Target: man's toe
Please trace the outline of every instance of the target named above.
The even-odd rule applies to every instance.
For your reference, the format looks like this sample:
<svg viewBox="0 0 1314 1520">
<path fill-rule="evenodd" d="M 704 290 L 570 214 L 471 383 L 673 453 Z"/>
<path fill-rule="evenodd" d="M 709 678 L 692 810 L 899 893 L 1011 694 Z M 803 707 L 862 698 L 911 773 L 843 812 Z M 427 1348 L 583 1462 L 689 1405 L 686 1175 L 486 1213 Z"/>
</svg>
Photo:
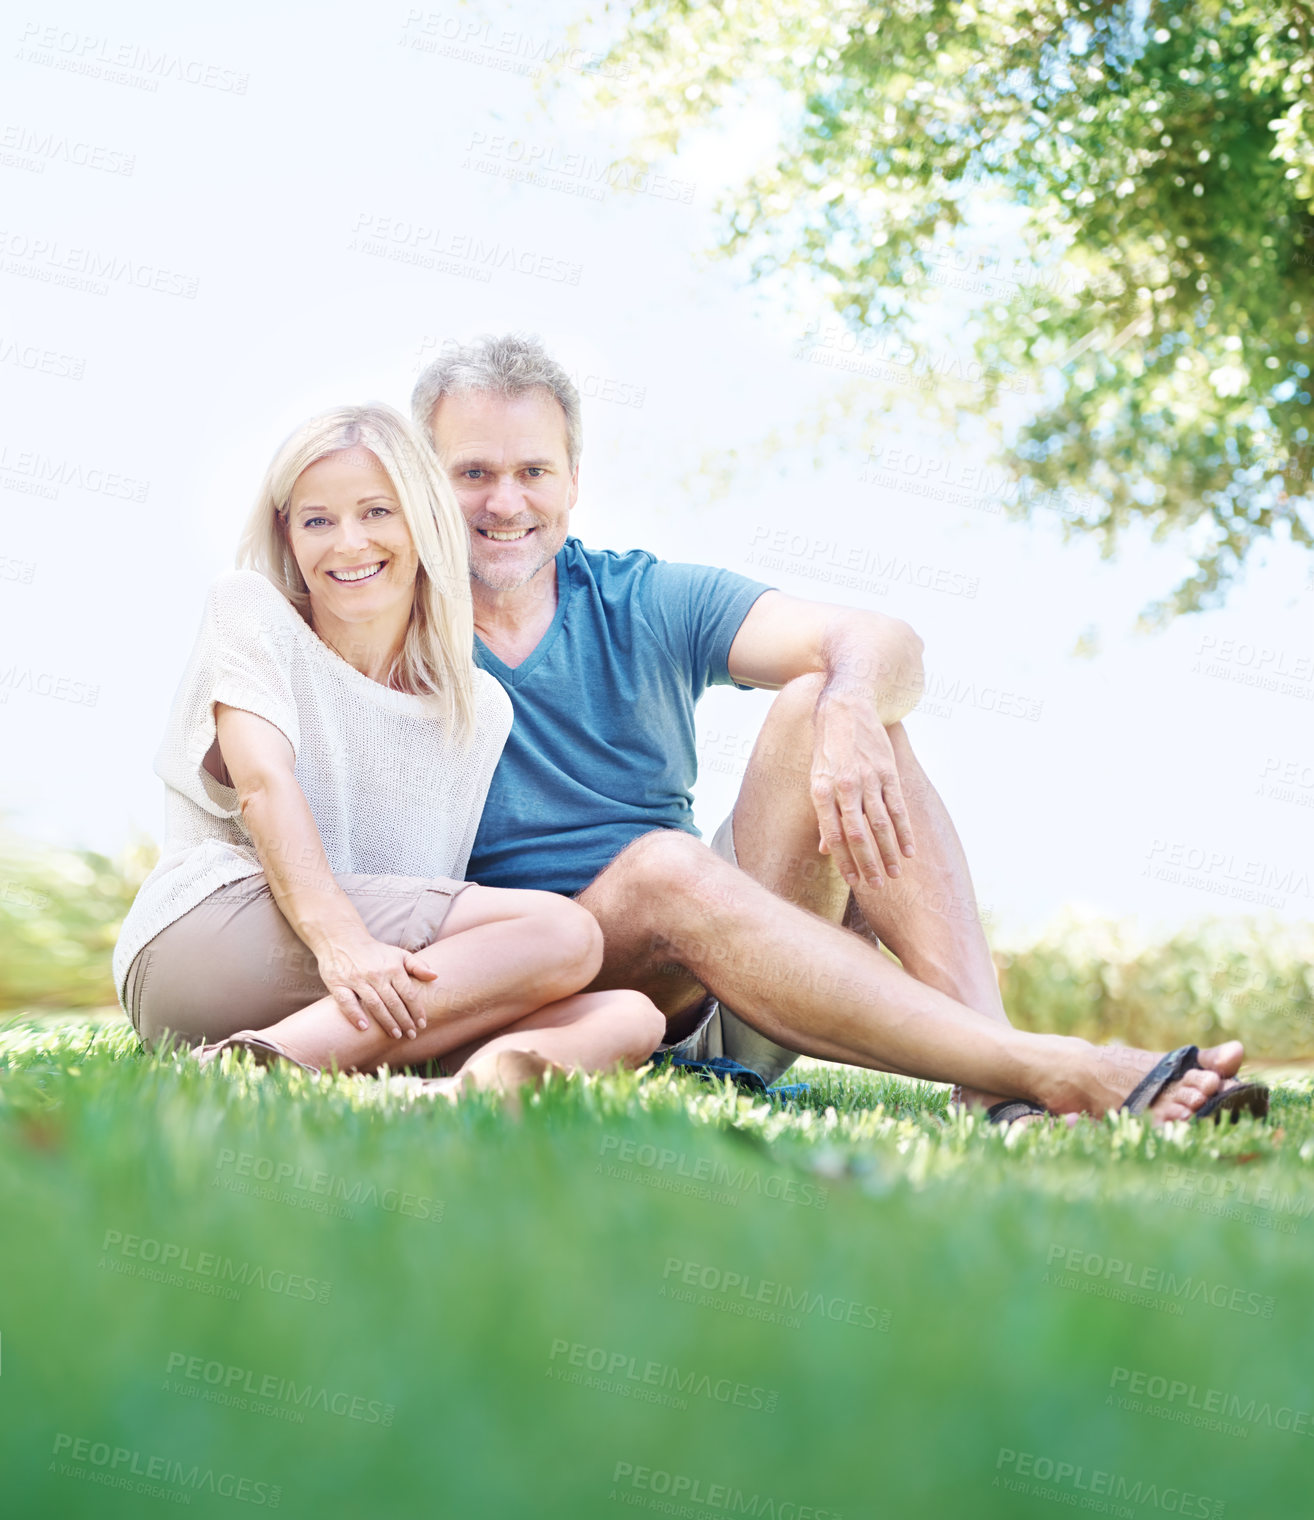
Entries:
<svg viewBox="0 0 1314 1520">
<path fill-rule="evenodd" d="M 1244 1048 L 1241 1042 L 1232 1040 L 1218 1046 L 1201 1049 L 1198 1058 L 1201 1068 L 1216 1073 L 1221 1077 L 1233 1077 L 1239 1069 L 1244 1058 Z"/>
<path fill-rule="evenodd" d="M 1221 1075 L 1217 1069 L 1207 1067 L 1189 1071 L 1170 1087 L 1152 1107 L 1154 1115 L 1162 1121 L 1191 1118 L 1218 1090 L 1234 1085 L 1229 1076 Z M 1229 1053 L 1225 1058 L 1225 1064 L 1236 1068 Z M 1224 1051 L 1228 1047 L 1218 1047 Z"/>
</svg>

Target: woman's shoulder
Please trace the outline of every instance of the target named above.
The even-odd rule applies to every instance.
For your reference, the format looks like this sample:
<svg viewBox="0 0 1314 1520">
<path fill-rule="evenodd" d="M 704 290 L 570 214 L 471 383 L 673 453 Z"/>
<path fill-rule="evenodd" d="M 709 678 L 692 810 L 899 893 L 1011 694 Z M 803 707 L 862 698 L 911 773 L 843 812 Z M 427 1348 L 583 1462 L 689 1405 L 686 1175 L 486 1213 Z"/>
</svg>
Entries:
<svg viewBox="0 0 1314 1520">
<path fill-rule="evenodd" d="M 508 692 L 490 672 L 472 664 L 472 681 L 474 704 L 474 733 L 472 737 L 475 751 L 496 760 L 507 740 L 514 722 L 514 707 Z"/>
<path fill-rule="evenodd" d="M 500 681 L 488 671 L 472 663 L 472 673 L 473 687 L 477 704 L 489 713 L 505 714 L 509 722 L 514 709 L 510 696 Z"/>
<path fill-rule="evenodd" d="M 208 593 L 209 600 L 216 605 L 267 606 L 284 608 L 295 613 L 295 609 L 280 589 L 261 572 L 251 569 L 236 569 L 221 573 L 211 582 Z"/>
<path fill-rule="evenodd" d="M 260 572 L 248 568 L 223 572 L 211 582 L 206 599 L 206 622 L 219 638 L 245 643 L 255 638 L 267 638 L 273 633 L 291 629 L 304 622 L 297 610 L 278 587 Z"/>
</svg>

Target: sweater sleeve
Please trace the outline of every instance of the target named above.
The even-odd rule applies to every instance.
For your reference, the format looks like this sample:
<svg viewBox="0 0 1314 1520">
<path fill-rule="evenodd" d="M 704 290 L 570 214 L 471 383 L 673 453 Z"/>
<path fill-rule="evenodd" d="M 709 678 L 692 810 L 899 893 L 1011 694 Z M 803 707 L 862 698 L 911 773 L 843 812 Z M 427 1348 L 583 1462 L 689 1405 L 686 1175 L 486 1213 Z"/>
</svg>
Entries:
<svg viewBox="0 0 1314 1520">
<path fill-rule="evenodd" d="M 216 702 L 254 713 L 279 728 L 297 753 L 301 737 L 290 669 L 296 634 L 287 619 L 300 616 L 275 587 L 255 571 L 235 571 L 220 577 L 210 588 L 198 637 L 174 700 L 168 728 L 156 759 L 156 773 L 168 785 L 214 816 L 235 816 L 239 810 L 236 789 L 221 784 L 204 768 L 203 761 L 217 738 L 214 709 Z"/>
</svg>

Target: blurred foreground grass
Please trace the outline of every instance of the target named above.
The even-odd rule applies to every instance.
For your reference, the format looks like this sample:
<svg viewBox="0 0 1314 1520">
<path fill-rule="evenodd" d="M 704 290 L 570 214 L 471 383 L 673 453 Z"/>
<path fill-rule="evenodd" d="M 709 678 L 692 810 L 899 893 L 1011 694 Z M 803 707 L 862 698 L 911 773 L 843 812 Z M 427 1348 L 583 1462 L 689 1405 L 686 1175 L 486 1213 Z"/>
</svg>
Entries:
<svg viewBox="0 0 1314 1520">
<path fill-rule="evenodd" d="M 1063 1508 L 1118 1515 L 1296 1516 L 1306 1514 L 1314 1382 L 1307 1290 L 1314 1198 L 1314 1119 L 1308 1080 L 1280 1085 L 1269 1125 L 1147 1127 L 1131 1119 L 1004 1133 L 946 1113 L 944 1089 L 804 1062 L 808 1101 L 782 1111 L 672 1076 L 611 1076 L 550 1086 L 517 1115 L 491 1099 L 435 1104 L 368 1077 L 315 1082 L 296 1071 L 208 1070 L 140 1053 L 124 1021 L 19 1019 L 0 1031 L 0 1336 L 0 1433 L 7 1513 L 25 1517 L 140 1516 L 177 1502 L 208 1516 L 276 1507 L 287 1516 L 615 1517 L 627 1512 L 804 1520 L 889 1516 L 1046 1517 Z"/>
</svg>

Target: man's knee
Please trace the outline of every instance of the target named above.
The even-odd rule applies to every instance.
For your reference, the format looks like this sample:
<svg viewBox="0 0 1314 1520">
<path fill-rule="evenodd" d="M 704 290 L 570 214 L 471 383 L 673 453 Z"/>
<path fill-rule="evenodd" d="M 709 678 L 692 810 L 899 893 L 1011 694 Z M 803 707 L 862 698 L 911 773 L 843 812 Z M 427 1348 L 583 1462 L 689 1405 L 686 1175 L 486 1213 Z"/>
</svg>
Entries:
<svg viewBox="0 0 1314 1520">
<path fill-rule="evenodd" d="M 681 830 L 657 830 L 641 837 L 619 855 L 580 899 L 606 922 L 622 922 L 669 950 L 668 960 L 683 961 L 677 947 L 693 936 L 699 943 L 724 920 L 727 913 L 740 910 L 744 893 L 753 889 L 753 882 L 737 867 L 720 858 L 706 844 Z"/>
<path fill-rule="evenodd" d="M 826 683 L 827 676 L 821 672 L 810 672 L 793 679 L 780 688 L 772 704 L 773 708 L 778 705 L 789 708 L 799 705 L 810 717 Z"/>
<path fill-rule="evenodd" d="M 820 673 L 810 673 L 787 683 L 775 696 L 754 746 L 748 768 L 758 784 L 767 783 L 774 789 L 782 785 L 791 788 L 806 787 L 810 773 L 814 744 L 814 727 L 817 702 L 826 680 Z"/>
<path fill-rule="evenodd" d="M 781 688 L 774 699 L 754 750 L 750 764 L 758 779 L 776 785 L 788 784 L 807 788 L 810 784 L 814 747 L 816 705 L 827 680 L 823 674 L 813 672 L 797 678 Z M 921 773 L 903 722 L 885 725 L 900 778 L 917 779 Z"/>
<path fill-rule="evenodd" d="M 705 843 L 682 830 L 660 829 L 644 835 L 630 844 L 608 867 L 604 876 L 615 881 L 622 881 L 632 888 L 651 893 L 685 894 L 696 889 L 706 879 L 709 868 L 717 863 L 717 859 Z"/>
<path fill-rule="evenodd" d="M 764 731 L 774 728 L 781 731 L 781 737 L 786 743 L 788 734 L 809 735 L 813 726 L 817 703 L 825 684 L 825 675 L 814 672 L 795 678 L 780 689 L 774 697 L 764 725 Z"/>
</svg>

